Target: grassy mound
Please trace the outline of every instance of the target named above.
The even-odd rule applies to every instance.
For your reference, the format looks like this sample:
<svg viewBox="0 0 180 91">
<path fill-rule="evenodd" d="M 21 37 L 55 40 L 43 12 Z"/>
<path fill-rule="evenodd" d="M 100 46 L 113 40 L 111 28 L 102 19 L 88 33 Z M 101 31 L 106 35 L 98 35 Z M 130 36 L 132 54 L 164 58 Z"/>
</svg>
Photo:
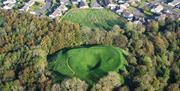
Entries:
<svg viewBox="0 0 180 91">
<path fill-rule="evenodd" d="M 108 30 L 110 30 L 111 29 L 113 25 L 117 24 L 123 26 L 125 21 L 124 18 L 120 17 L 116 14 L 109 10 L 105 9 L 73 9 L 68 12 L 62 17 L 62 21 L 66 21 L 65 20 L 80 24 L 82 26 L 86 26 L 92 28 L 102 28 Z"/>
<path fill-rule="evenodd" d="M 75 76 L 87 81 L 89 83 L 97 81 L 99 78 L 106 74 L 110 71 L 119 71 L 120 69 L 124 70 L 125 69 L 124 65 L 126 64 L 126 61 L 120 48 L 118 48 L 110 46 L 93 46 L 95 47 L 83 48 L 77 48 L 64 51 L 60 51 L 50 62 L 48 67 L 55 72 L 57 72 L 65 76 L 69 77 L 73 77 Z"/>
</svg>

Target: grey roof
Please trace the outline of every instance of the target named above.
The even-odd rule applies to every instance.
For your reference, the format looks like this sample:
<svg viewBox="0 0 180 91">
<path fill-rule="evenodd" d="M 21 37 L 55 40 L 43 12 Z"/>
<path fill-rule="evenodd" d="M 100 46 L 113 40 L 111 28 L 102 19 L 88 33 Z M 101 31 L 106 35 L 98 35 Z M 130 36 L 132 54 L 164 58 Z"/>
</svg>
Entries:
<svg viewBox="0 0 180 91">
<path fill-rule="evenodd" d="M 86 6 L 85 2 L 82 1 L 78 3 L 78 7 Z"/>
<path fill-rule="evenodd" d="M 137 16 L 142 16 L 144 14 L 142 12 L 137 9 L 134 9 L 133 12 L 134 15 Z"/>
<path fill-rule="evenodd" d="M 70 0 L 73 2 L 78 2 L 78 0 Z"/>
<path fill-rule="evenodd" d="M 91 7 L 101 7 L 101 5 L 95 0 L 96 1 L 92 2 Z"/>
<path fill-rule="evenodd" d="M 62 2 L 66 3 L 70 3 L 70 1 L 68 0 L 59 0 Z"/>
<path fill-rule="evenodd" d="M 51 0 L 45 0 L 45 2 L 51 2 Z"/>
<path fill-rule="evenodd" d="M 103 0 L 105 5 L 107 6 L 110 2 L 109 0 Z"/>
<path fill-rule="evenodd" d="M 41 9 L 45 11 L 51 8 L 51 0 L 46 0 L 46 3 L 45 6 Z"/>
</svg>

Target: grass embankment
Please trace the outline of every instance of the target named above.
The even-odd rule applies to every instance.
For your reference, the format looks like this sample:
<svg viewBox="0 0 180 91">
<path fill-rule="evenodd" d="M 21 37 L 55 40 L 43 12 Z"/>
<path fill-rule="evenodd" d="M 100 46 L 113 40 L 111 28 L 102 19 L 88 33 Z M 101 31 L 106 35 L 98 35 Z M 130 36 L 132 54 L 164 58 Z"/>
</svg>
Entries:
<svg viewBox="0 0 180 91">
<path fill-rule="evenodd" d="M 62 22 L 66 20 L 69 21 L 73 22 L 74 23 L 80 24 L 82 26 L 86 26 L 92 28 L 100 28 L 104 29 L 109 30 L 111 29 L 113 25 L 117 24 L 118 25 L 123 26 L 125 22 L 125 19 L 121 17 L 109 10 L 105 9 L 72 9 L 66 13 L 62 18 L 61 20 Z"/>
<path fill-rule="evenodd" d="M 95 47 L 85 48 L 78 48 L 72 49 L 65 51 L 60 51 L 50 62 L 48 67 L 53 71 L 57 73 L 61 74 L 68 77 L 72 77 L 75 76 L 80 78 L 90 83 L 95 82 L 101 77 L 110 71 L 114 71 L 125 70 L 124 64 L 125 66 L 126 62 L 121 49 L 119 48 L 114 47 L 110 46 L 93 46 Z"/>
</svg>

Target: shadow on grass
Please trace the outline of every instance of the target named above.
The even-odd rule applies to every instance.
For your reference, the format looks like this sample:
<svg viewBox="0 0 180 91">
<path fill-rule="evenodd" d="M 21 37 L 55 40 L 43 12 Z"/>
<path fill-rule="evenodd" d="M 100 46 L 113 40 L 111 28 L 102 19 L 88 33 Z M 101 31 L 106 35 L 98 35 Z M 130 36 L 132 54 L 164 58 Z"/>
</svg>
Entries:
<svg viewBox="0 0 180 91">
<path fill-rule="evenodd" d="M 63 53 L 64 53 L 68 51 L 68 50 L 80 48 L 89 48 L 89 47 L 101 45 L 102 44 L 87 44 L 89 45 L 85 44 L 84 45 L 78 46 L 71 48 L 73 47 L 67 47 L 57 51 L 55 53 L 49 54 L 47 57 L 49 63 L 53 58 L 54 60 L 54 56 L 55 58 L 61 50 Z"/>
<path fill-rule="evenodd" d="M 101 29 L 101 28 L 106 30 L 107 31 L 111 31 L 113 26 L 116 25 L 117 25 L 121 28 L 123 29 L 125 26 L 125 24 L 126 20 L 120 17 L 116 20 L 106 20 L 106 24 L 102 24 L 96 23 L 95 25 L 96 27 Z"/>
</svg>

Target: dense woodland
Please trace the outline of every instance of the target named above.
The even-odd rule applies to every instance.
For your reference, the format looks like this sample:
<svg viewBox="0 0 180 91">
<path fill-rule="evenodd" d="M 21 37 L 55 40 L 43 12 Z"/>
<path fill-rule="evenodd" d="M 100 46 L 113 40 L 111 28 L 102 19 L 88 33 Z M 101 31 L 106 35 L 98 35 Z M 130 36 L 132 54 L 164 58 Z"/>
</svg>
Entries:
<svg viewBox="0 0 180 91">
<path fill-rule="evenodd" d="M 166 19 L 157 21 L 152 21 L 145 26 L 129 22 L 125 25 L 123 30 L 118 25 L 114 25 L 112 29 L 108 30 L 92 29 L 88 27 L 83 27 L 77 24 L 72 23 L 67 21 L 62 24 L 54 20 L 49 19 L 44 17 L 42 18 L 27 14 L 23 14 L 10 11 L 0 11 L 0 91 L 87 91 L 85 90 L 92 91 L 149 91 L 163 91 L 161 90 L 170 91 L 180 91 L 180 21 L 167 17 Z M 108 45 L 112 45 L 123 49 L 129 54 L 125 56 L 129 64 L 126 67 L 128 73 L 122 72 L 116 73 L 112 72 L 101 78 L 99 80 L 96 84 L 90 85 L 83 81 L 78 78 L 68 78 L 62 81 L 57 81 L 56 78 L 51 71 L 47 69 L 48 61 L 48 57 L 52 55 L 56 52 L 62 49 L 66 48 L 70 48 L 80 46 L 93 45 L 97 44 Z M 125 79 L 124 83 L 120 83 L 119 75 Z"/>
</svg>

